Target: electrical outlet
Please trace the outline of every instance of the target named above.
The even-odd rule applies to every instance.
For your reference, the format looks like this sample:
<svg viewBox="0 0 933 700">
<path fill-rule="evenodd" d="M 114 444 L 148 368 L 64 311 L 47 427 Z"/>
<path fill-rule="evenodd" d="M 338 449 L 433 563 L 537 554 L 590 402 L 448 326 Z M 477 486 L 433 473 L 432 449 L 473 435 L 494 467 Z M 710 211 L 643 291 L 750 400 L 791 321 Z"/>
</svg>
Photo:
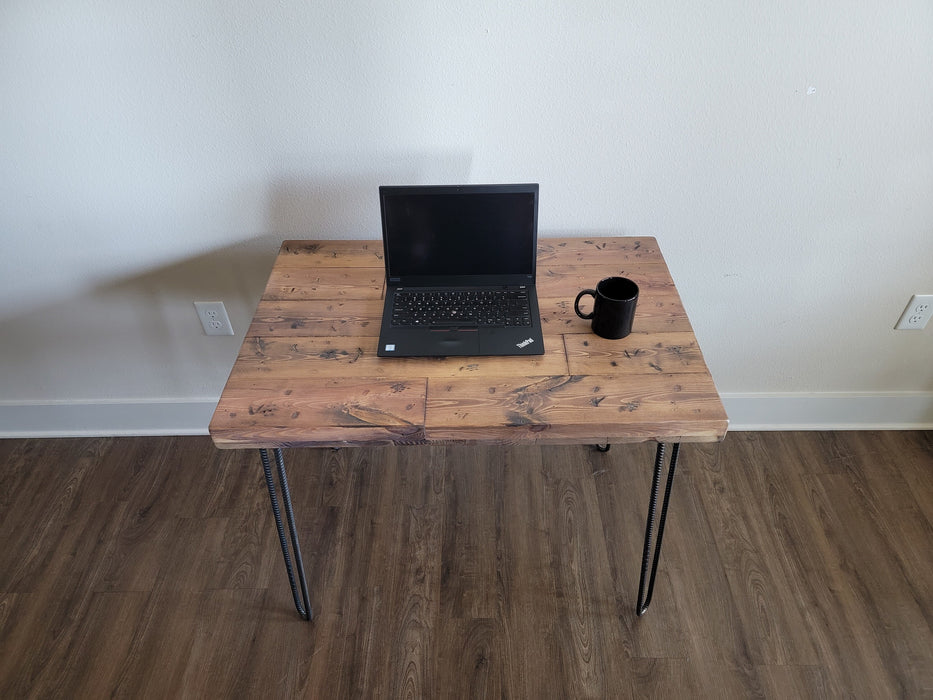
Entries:
<svg viewBox="0 0 933 700">
<path fill-rule="evenodd" d="M 202 302 L 196 301 L 194 304 L 205 333 L 208 335 L 234 335 L 233 329 L 223 303 L 219 301 L 215 302 Z"/>
<path fill-rule="evenodd" d="M 894 329 L 900 330 L 922 330 L 933 315 L 933 294 L 929 295 L 914 295 L 906 307 Z"/>
</svg>

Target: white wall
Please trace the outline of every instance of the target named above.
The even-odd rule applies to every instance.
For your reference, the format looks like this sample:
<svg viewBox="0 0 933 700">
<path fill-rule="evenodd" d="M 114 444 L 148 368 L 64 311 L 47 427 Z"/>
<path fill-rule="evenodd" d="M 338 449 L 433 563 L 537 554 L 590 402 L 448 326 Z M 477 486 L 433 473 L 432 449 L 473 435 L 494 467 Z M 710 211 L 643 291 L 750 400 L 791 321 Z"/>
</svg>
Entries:
<svg viewBox="0 0 933 700">
<path fill-rule="evenodd" d="M 598 1 L 503 3 L 369 2 L 350 0 L 307 2 L 45 2 L 10 0 L 0 9 L 0 434 L 91 432 L 203 432 L 282 237 L 379 237 L 376 187 L 386 182 L 540 182 L 540 235 L 653 235 L 659 239 L 735 425 L 933 425 L 933 332 L 894 332 L 893 325 L 912 292 L 933 293 L 933 6 L 929 1 L 716 3 Z M 203 337 L 191 301 L 225 300 L 238 337 Z"/>
</svg>

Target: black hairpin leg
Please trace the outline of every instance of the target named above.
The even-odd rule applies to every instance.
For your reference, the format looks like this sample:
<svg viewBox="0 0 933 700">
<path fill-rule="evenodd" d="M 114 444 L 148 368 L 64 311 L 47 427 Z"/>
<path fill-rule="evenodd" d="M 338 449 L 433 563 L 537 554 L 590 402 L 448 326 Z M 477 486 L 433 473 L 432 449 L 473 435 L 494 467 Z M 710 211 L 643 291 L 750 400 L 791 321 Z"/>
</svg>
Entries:
<svg viewBox="0 0 933 700">
<path fill-rule="evenodd" d="M 267 449 L 260 449 L 260 453 L 267 487 L 269 492 L 272 508 L 289 580 L 296 608 L 300 616 L 305 620 L 310 620 L 312 616 L 303 562 L 297 536 L 289 489 L 285 471 L 284 460 L 281 448 L 273 449 L 284 507 L 301 590 L 301 600 L 300 600 L 287 540 L 286 539 L 268 453 Z"/>
<path fill-rule="evenodd" d="M 660 555 L 665 524 L 671 491 L 673 483 L 680 443 L 674 443 L 672 447 L 667 481 L 657 527 L 657 539 L 654 549 L 652 562 L 652 533 L 657 510 L 658 495 L 665 456 L 665 443 L 659 443 L 657 449 L 646 529 L 636 612 L 639 617 L 646 612 L 651 602 Z M 649 562 L 651 567 L 650 574 L 650 579 L 646 580 L 648 574 Z"/>
</svg>

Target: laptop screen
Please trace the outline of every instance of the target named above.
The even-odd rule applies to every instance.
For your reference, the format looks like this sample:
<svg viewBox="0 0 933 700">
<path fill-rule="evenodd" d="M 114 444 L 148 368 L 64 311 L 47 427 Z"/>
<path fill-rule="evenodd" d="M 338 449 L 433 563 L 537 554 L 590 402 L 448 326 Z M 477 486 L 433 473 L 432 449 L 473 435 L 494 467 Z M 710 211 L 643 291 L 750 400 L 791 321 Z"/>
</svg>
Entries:
<svg viewBox="0 0 933 700">
<path fill-rule="evenodd" d="M 538 184 L 526 185 L 398 186 L 379 187 L 387 273 L 390 279 L 489 276 L 514 276 L 534 281 L 536 259 Z"/>
</svg>

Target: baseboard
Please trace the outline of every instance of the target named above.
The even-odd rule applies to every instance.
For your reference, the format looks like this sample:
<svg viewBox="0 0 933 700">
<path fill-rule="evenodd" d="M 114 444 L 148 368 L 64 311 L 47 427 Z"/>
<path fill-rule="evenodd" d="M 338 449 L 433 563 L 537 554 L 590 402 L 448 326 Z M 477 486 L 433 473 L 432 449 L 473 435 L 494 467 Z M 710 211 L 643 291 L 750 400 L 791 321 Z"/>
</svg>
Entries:
<svg viewBox="0 0 933 700">
<path fill-rule="evenodd" d="M 933 430 L 933 392 L 901 392 L 897 393 L 834 393 L 754 394 L 726 393 L 721 396 L 731 423 L 729 429 L 734 431 L 783 430 Z"/>
<path fill-rule="evenodd" d="M 774 430 L 816 430 L 933 429 L 933 392 L 906 392 L 886 394 L 845 393 L 835 394 L 722 394 L 732 431 Z M 208 399 L 120 401 L 0 402 L 0 438 L 40 437 L 179 435 L 205 435 L 217 400 Z"/>
<path fill-rule="evenodd" d="M 184 400 L 116 401 L 0 402 L 0 438 L 27 437 L 139 436 L 150 435 L 206 435 L 211 417 L 216 406 L 216 400 Z"/>
</svg>

